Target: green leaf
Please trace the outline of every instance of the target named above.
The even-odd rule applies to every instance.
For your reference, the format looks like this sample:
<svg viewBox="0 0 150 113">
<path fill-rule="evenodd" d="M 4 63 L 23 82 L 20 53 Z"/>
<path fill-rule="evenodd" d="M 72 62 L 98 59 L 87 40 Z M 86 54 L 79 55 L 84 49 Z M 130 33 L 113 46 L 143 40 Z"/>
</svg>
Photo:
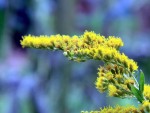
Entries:
<svg viewBox="0 0 150 113">
<path fill-rule="evenodd" d="M 143 99 L 144 101 L 143 95 L 135 86 L 131 85 L 130 84 L 131 88 L 131 91 L 135 97 L 136 97 L 138 101 L 142 103 Z"/>
<path fill-rule="evenodd" d="M 143 94 L 144 89 L 145 77 L 143 71 L 142 73 L 142 69 L 140 72 L 140 76 L 139 89 L 142 94 Z"/>
</svg>

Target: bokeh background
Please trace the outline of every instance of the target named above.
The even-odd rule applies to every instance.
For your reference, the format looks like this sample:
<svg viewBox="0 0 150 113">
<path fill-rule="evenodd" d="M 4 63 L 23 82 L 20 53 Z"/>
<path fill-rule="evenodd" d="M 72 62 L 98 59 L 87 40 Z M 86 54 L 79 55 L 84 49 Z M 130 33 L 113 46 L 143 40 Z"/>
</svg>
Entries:
<svg viewBox="0 0 150 113">
<path fill-rule="evenodd" d="M 30 34 L 35 35 L 48 35 L 57 34 L 80 35 L 86 30 L 93 31 L 102 35 L 107 36 L 111 35 L 121 37 L 125 44 L 125 46 L 121 48 L 121 51 L 128 55 L 131 58 L 138 62 L 139 68 L 143 70 L 146 76 L 146 83 L 150 83 L 150 5 L 150 0 L 76 0 L 0 0 L 0 113 L 78 113 L 83 110 L 98 110 L 102 107 L 110 105 L 115 106 L 116 104 L 123 105 L 127 105 L 131 104 L 137 106 L 138 104 L 136 100 L 111 98 L 106 94 L 100 94 L 96 89 L 94 83 L 97 76 L 97 69 L 101 64 L 101 62 L 91 60 L 83 63 L 80 63 L 69 61 L 63 56 L 61 51 L 52 52 L 47 50 L 27 49 L 22 49 L 20 45 L 21 36 Z"/>
</svg>

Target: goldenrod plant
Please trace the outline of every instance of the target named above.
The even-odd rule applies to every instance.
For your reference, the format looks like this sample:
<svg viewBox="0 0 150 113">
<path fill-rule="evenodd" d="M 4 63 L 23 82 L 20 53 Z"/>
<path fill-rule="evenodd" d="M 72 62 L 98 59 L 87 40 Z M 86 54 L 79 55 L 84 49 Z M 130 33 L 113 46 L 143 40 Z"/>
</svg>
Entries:
<svg viewBox="0 0 150 113">
<path fill-rule="evenodd" d="M 101 61 L 105 64 L 104 65 L 99 67 L 98 70 L 98 76 L 96 80 L 95 85 L 97 90 L 102 93 L 107 91 L 109 96 L 123 98 L 136 98 L 139 103 L 141 103 L 138 108 L 137 108 L 133 106 L 125 107 L 121 106 L 111 107 L 106 107 L 97 111 L 81 111 L 81 113 L 149 113 L 150 111 L 150 85 L 146 84 L 145 83 L 145 79 L 144 74 L 140 69 L 139 74 L 139 79 L 138 81 L 135 75 L 138 70 L 138 66 L 137 63 L 133 60 L 129 58 L 125 54 L 120 52 L 119 48 L 124 45 L 122 39 L 117 37 L 111 36 L 107 38 L 104 37 L 99 34 L 92 32 L 85 31 L 83 35 L 79 36 L 73 35 L 75 36 L 61 35 L 42 36 L 31 36 L 33 35 L 23 36 L 23 37 L 21 41 L 22 48 L 27 47 L 41 49 L 55 50 L 59 50 L 63 51 L 64 56 L 65 56 L 70 60 L 81 62 L 92 59 Z"/>
</svg>

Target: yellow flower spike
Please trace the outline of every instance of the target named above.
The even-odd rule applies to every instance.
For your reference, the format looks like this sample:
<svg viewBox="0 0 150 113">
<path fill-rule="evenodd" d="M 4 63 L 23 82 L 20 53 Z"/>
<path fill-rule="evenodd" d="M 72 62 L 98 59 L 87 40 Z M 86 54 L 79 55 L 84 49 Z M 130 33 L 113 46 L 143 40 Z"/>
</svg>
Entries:
<svg viewBox="0 0 150 113">
<path fill-rule="evenodd" d="M 114 44 L 113 47 L 116 47 L 117 45 L 116 46 L 114 45 L 119 43 L 118 39 L 119 40 L 119 38 L 117 39 L 111 40 L 116 37 L 110 38 L 111 41 L 105 39 L 105 37 L 100 35 L 93 32 L 84 31 L 86 32 L 81 36 L 80 36 L 81 38 L 80 39 L 84 44 L 86 39 L 88 41 L 90 41 L 87 43 L 91 43 L 89 42 L 92 41 L 92 45 L 89 45 L 89 47 L 97 47 L 99 45 L 105 45 L 109 46 L 106 44 L 102 44 L 108 41 L 113 43 Z M 45 38 L 44 41 L 48 39 L 46 38 L 63 38 L 61 39 L 64 43 L 68 44 L 66 43 L 70 43 L 70 41 L 72 41 L 70 36 L 66 35 L 62 35 L 62 36 L 58 34 L 59 35 L 51 35 L 50 37 L 48 36 L 40 36 L 38 37 L 29 35 L 28 36 L 24 36 L 23 41 L 27 39 L 31 44 L 32 41 L 34 46 L 34 39 L 35 37 L 38 38 Z M 79 37 L 75 35 L 71 37 L 76 40 L 75 42 L 79 42 L 77 40 L 79 39 Z M 28 44 L 26 43 L 22 44 L 24 43 L 20 43 L 23 45 L 21 46 L 25 46 L 25 44 L 27 48 Z M 42 44 L 44 44 L 43 42 Z"/>
<path fill-rule="evenodd" d="M 117 43 L 120 43 L 120 45 L 123 45 L 120 38 L 115 39 L 115 37 L 111 37 L 107 39 L 104 38 L 104 36 L 100 36 L 99 34 L 95 34 L 94 32 L 90 32 L 86 31 L 83 35 L 79 37 L 75 35 L 71 38 L 70 36 L 66 35 L 51 35 L 50 37 L 46 36 L 39 36 L 39 37 L 28 35 L 29 36 L 24 36 L 22 42 L 21 40 L 21 45 L 24 47 L 33 47 L 37 48 L 54 49 L 59 49 L 65 51 L 69 51 L 67 50 L 77 53 L 73 55 L 75 55 L 80 57 L 81 56 L 76 54 L 79 53 L 85 53 L 80 55 L 82 55 L 82 59 L 86 60 L 89 59 L 101 60 L 109 62 L 113 59 L 119 62 L 120 63 L 124 64 L 124 66 L 126 66 L 129 71 L 133 71 L 137 69 L 137 66 L 135 62 L 129 59 L 125 55 L 118 52 L 115 47 L 118 47 Z M 90 41 L 91 45 L 84 42 L 86 40 L 94 41 L 91 43 Z M 81 50 L 83 52 L 77 52 Z M 81 58 L 76 58 L 79 59 Z M 100 43 L 102 44 L 99 44 Z M 110 46 L 112 47 L 109 47 Z"/>
<path fill-rule="evenodd" d="M 115 85 L 113 86 L 117 88 L 117 92 L 113 95 L 111 96 L 119 97 L 123 98 L 128 96 L 128 97 L 132 95 L 131 91 L 130 90 L 127 85 L 129 85 L 125 82 L 127 81 L 129 82 L 127 83 L 133 84 L 134 82 L 133 78 L 132 77 L 130 81 L 130 79 L 128 80 L 127 77 L 126 79 L 122 73 L 118 73 L 120 72 L 119 68 L 120 70 L 120 67 L 116 65 L 110 64 L 108 65 L 106 65 L 105 67 L 101 67 L 97 69 L 99 70 L 98 75 L 99 79 L 100 77 L 104 77 L 108 80 L 108 84 Z M 96 88 L 99 90 L 99 89 L 97 86 Z M 108 89 L 109 91 L 109 88 Z"/>
<path fill-rule="evenodd" d="M 79 62 L 91 59 L 104 61 L 103 62 L 105 67 L 101 67 L 97 70 L 99 70 L 97 79 L 95 83 L 97 89 L 101 92 L 108 90 L 109 94 L 109 96 L 121 97 L 134 96 L 138 98 L 139 94 L 141 96 L 145 95 L 144 96 L 145 101 L 142 103 L 144 110 L 149 110 L 150 91 L 150 87 L 149 85 L 145 85 L 144 87 L 144 92 L 142 93 L 143 90 L 139 90 L 143 88 L 143 81 L 144 80 L 140 79 L 140 83 L 139 85 L 137 81 L 136 83 L 136 78 L 134 78 L 134 73 L 138 68 L 137 63 L 133 60 L 128 58 L 124 53 L 120 53 L 119 50 L 120 47 L 124 45 L 121 39 L 113 36 L 108 36 L 110 37 L 106 38 L 103 36 L 92 31 L 92 32 L 85 31 L 83 35 L 79 36 L 75 35 L 71 37 L 72 36 L 64 35 L 60 35 L 42 36 L 34 36 L 30 35 L 26 36 L 23 36 L 23 38 L 20 42 L 23 48 L 24 47 L 28 47 L 40 49 L 61 50 L 63 51 L 64 56 L 68 57 L 69 60 L 71 60 Z M 138 113 L 137 109 L 136 108 L 128 107 L 127 109 L 122 107 L 114 107 L 116 108 L 109 107 L 99 111 L 92 111 L 88 113 L 115 113 L 119 111 L 121 113 Z M 138 89 L 134 91 L 130 86 L 131 84 L 137 87 L 141 87 Z"/>
</svg>

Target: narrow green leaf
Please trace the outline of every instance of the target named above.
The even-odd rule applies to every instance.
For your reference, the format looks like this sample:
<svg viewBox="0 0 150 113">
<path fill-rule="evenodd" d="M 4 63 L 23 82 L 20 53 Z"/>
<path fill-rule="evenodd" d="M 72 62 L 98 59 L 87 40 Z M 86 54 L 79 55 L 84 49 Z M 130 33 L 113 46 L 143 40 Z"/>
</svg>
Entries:
<svg viewBox="0 0 150 113">
<path fill-rule="evenodd" d="M 142 94 L 137 88 L 132 85 L 131 86 L 131 90 L 133 94 L 137 99 L 138 101 L 142 103 L 142 102 L 144 99 Z"/>
<path fill-rule="evenodd" d="M 140 74 L 140 76 L 139 89 L 142 94 L 143 94 L 144 88 L 145 79 L 144 74 L 141 69 Z"/>
</svg>

